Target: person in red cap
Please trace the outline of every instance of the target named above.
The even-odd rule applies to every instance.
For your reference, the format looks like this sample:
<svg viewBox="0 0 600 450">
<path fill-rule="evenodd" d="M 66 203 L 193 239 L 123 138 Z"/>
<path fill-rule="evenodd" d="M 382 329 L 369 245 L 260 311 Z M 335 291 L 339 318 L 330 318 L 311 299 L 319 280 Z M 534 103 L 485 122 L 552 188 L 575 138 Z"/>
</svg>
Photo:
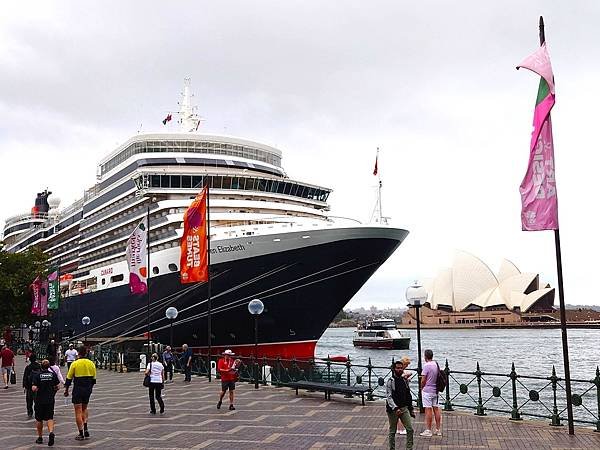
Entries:
<svg viewBox="0 0 600 450">
<path fill-rule="evenodd" d="M 235 410 L 234 403 L 234 399 L 235 383 L 238 378 L 237 362 L 233 359 L 234 353 L 228 349 L 222 352 L 223 358 L 219 359 L 217 366 L 217 370 L 219 371 L 221 378 L 221 383 L 222 387 L 218 403 L 217 404 L 217 409 L 221 409 L 222 401 L 228 389 L 230 402 L 229 410 Z"/>
</svg>

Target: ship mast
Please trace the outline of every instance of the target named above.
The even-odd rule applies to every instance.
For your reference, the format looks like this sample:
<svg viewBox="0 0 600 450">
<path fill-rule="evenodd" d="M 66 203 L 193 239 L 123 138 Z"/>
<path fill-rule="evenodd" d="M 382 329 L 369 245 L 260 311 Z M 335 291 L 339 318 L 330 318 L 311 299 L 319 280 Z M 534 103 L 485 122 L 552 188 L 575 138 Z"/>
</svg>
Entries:
<svg viewBox="0 0 600 450">
<path fill-rule="evenodd" d="M 192 106 L 191 100 L 193 96 L 191 93 L 191 78 L 187 77 L 184 80 L 184 88 L 182 94 L 182 99 L 180 103 L 180 109 L 178 113 L 180 126 L 182 132 L 193 132 L 197 130 L 200 122 L 200 118 L 196 113 L 197 106 Z"/>
<path fill-rule="evenodd" d="M 377 167 L 378 161 L 379 151 L 379 147 L 377 147 L 376 164 L 374 173 L 378 178 L 378 186 L 377 197 L 375 205 L 373 212 L 371 216 L 371 221 L 375 221 L 376 223 L 385 224 L 387 225 L 388 221 L 388 217 L 384 217 L 382 213 L 382 205 L 381 201 L 382 191 L 382 185 L 381 174 Z"/>
</svg>

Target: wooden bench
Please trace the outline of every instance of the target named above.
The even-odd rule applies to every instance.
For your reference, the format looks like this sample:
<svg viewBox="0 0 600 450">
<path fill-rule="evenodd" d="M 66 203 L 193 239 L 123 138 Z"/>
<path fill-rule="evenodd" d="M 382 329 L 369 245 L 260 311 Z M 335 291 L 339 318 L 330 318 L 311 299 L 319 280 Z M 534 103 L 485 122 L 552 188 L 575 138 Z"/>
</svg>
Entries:
<svg viewBox="0 0 600 450">
<path fill-rule="evenodd" d="M 325 400 L 331 400 L 331 393 L 338 393 L 351 396 L 354 395 L 361 395 L 363 407 L 365 404 L 365 398 L 364 400 L 365 393 L 369 393 L 373 390 L 366 386 L 349 386 L 341 384 L 316 382 L 304 381 L 300 381 L 296 382 L 292 382 L 286 383 L 286 385 L 296 390 L 296 395 L 298 395 L 298 390 L 303 389 L 311 391 L 320 391 L 325 393 Z"/>
</svg>

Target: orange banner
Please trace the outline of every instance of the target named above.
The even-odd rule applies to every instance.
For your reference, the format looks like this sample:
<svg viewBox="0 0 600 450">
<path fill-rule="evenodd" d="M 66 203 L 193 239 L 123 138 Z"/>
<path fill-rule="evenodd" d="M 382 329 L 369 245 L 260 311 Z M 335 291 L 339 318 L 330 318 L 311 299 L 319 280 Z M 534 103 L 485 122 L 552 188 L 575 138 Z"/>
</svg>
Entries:
<svg viewBox="0 0 600 450">
<path fill-rule="evenodd" d="M 184 214 L 184 231 L 180 246 L 181 250 L 180 259 L 180 278 L 182 284 L 197 282 L 208 281 L 207 227 L 207 193 L 208 187 L 205 187 L 196 197 Z"/>
</svg>

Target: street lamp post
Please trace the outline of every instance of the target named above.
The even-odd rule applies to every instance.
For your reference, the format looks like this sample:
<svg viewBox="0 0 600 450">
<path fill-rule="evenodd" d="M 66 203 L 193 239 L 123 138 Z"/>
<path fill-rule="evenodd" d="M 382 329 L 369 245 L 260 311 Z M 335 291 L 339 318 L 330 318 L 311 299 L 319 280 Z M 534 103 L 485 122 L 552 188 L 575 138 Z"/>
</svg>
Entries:
<svg viewBox="0 0 600 450">
<path fill-rule="evenodd" d="M 42 342 L 47 345 L 48 341 L 49 333 L 49 328 L 51 324 L 48 320 L 44 319 L 41 323 L 42 328 L 40 332 L 40 351 L 41 353 Z"/>
<path fill-rule="evenodd" d="M 41 335 L 40 337 L 41 331 L 41 323 L 39 320 L 34 323 L 35 331 L 35 340 L 37 343 L 37 350 L 34 352 L 38 355 L 40 355 L 41 351 Z M 34 344 L 35 346 L 35 341 Z"/>
<path fill-rule="evenodd" d="M 249 312 L 254 316 L 255 322 L 255 344 L 254 348 L 255 370 L 255 389 L 258 389 L 259 385 L 258 357 L 257 349 L 258 341 L 258 318 L 260 314 L 264 311 L 264 305 L 262 301 L 258 299 L 254 299 L 248 303 L 248 308 Z"/>
<path fill-rule="evenodd" d="M 86 345 L 87 341 L 87 328 L 91 321 L 91 320 L 88 316 L 84 316 L 82 319 L 82 323 L 84 326 L 84 346 Z"/>
<path fill-rule="evenodd" d="M 420 307 L 424 304 L 427 299 L 427 294 L 426 290 L 415 282 L 413 285 L 408 287 L 406 291 L 406 299 L 409 305 L 415 308 L 418 352 L 418 363 L 417 370 L 419 387 L 418 385 L 418 404 L 419 410 L 422 414 L 424 411 L 422 399 L 422 391 L 420 386 L 422 369 L 422 356 L 421 347 L 420 324 L 421 321 L 420 316 Z"/>
<path fill-rule="evenodd" d="M 173 347 L 173 323 L 174 319 L 176 319 L 178 315 L 178 310 L 174 307 L 170 307 L 166 309 L 165 314 L 167 318 L 170 322 L 170 345 L 172 349 Z"/>
</svg>

